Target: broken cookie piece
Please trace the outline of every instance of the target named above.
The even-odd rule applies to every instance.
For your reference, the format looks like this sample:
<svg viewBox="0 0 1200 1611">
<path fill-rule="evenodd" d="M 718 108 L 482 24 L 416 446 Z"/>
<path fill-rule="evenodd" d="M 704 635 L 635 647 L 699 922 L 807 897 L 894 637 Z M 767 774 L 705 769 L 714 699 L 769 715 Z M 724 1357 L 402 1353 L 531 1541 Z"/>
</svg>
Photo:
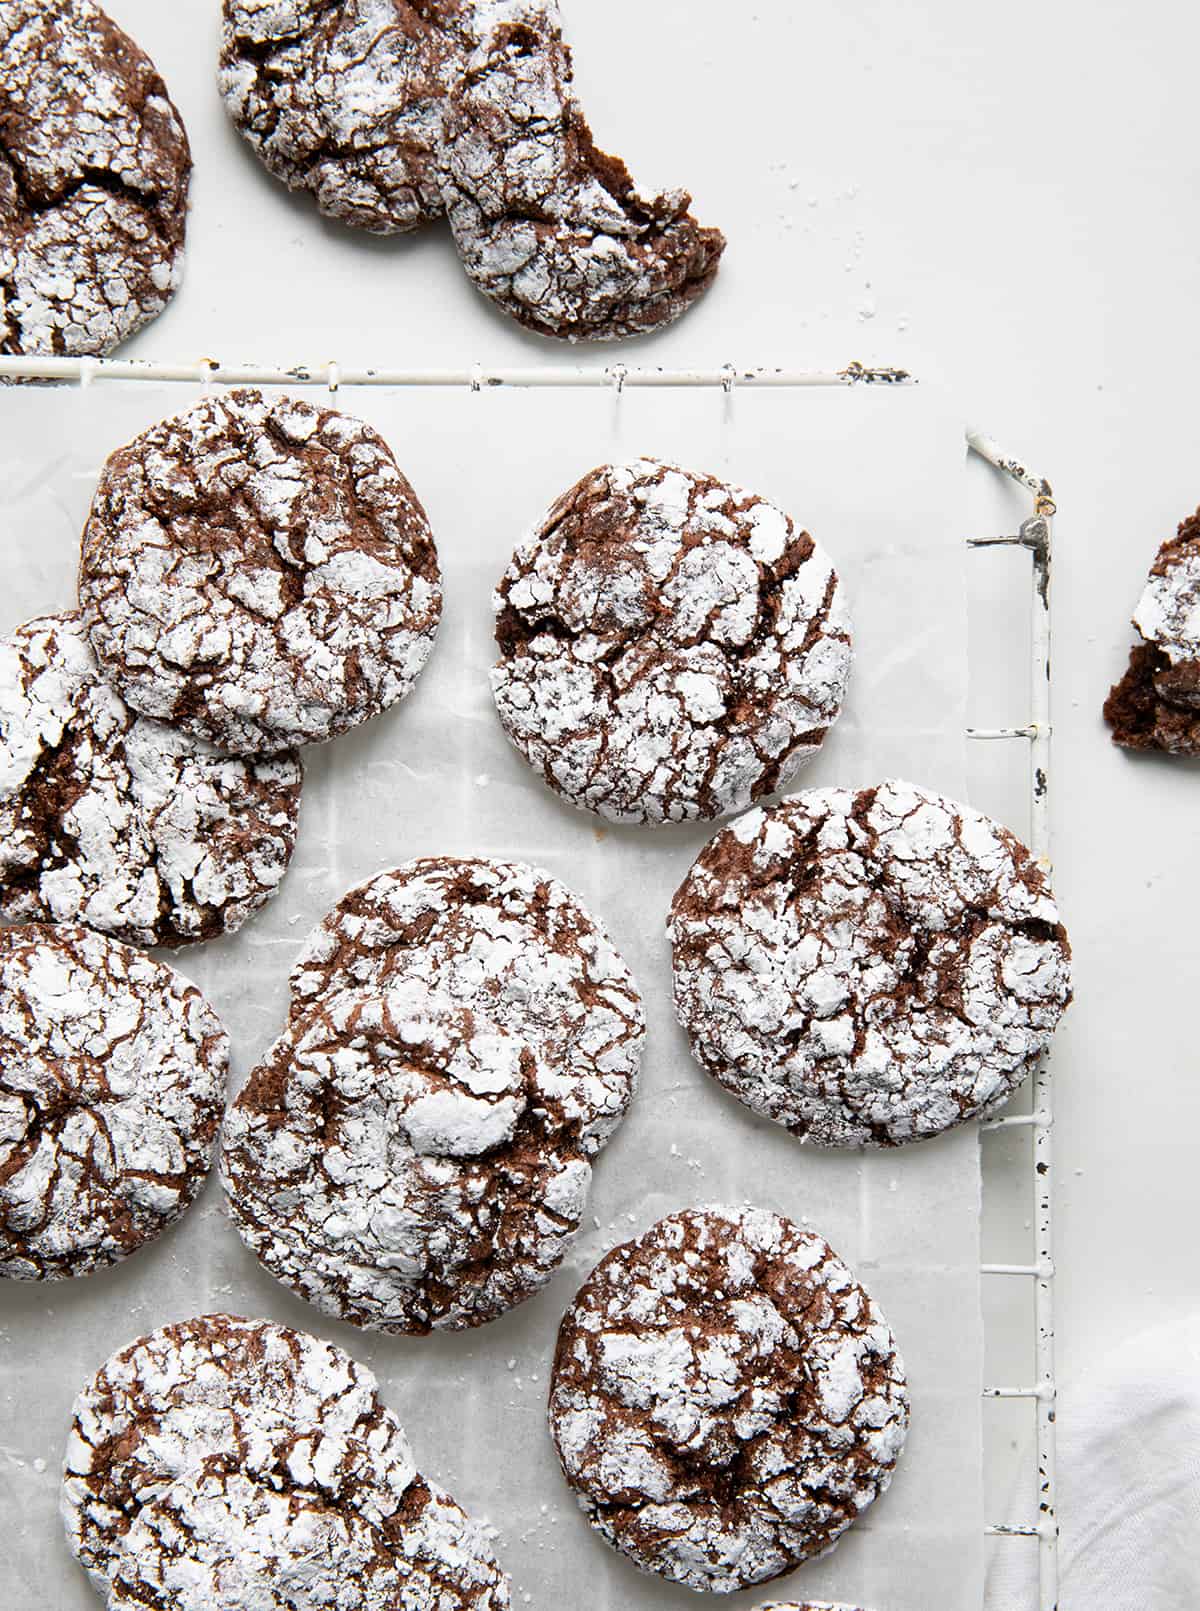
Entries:
<svg viewBox="0 0 1200 1611">
<path fill-rule="evenodd" d="M 1199 510 L 1180 524 L 1176 535 L 1162 544 L 1132 620 L 1142 639 L 1131 649 L 1129 666 L 1106 700 L 1103 713 L 1115 744 L 1135 750 L 1156 750 L 1183 756 L 1200 755 L 1200 514 Z"/>
</svg>

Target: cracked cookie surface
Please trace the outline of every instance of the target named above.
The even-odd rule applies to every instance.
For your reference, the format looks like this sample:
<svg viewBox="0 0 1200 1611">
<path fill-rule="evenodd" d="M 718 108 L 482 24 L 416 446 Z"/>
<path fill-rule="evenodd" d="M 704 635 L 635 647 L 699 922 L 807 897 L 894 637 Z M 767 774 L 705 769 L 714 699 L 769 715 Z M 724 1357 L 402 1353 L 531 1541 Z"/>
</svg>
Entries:
<svg viewBox="0 0 1200 1611">
<path fill-rule="evenodd" d="M 303 769 L 295 755 L 249 761 L 232 758 L 131 710 L 102 676 L 78 616 L 65 614 L 30 620 L 0 642 L 0 913 L 7 919 L 81 923 L 132 943 L 177 947 L 235 931 L 274 894 L 288 867 L 297 835 Z"/>
<path fill-rule="evenodd" d="M 181 280 L 191 160 L 184 126 L 157 72 L 143 52 L 91 0 L 6 0 L 0 11 L 0 353 L 103 355 L 163 310 Z"/>
<path fill-rule="evenodd" d="M 222 1025 L 202 994 L 161 963 L 109 938 L 73 925 L 0 928 L 0 1277 L 35 1280 L 81 1276 L 121 1260 L 157 1236 L 185 1212 L 203 1186 L 211 1161 L 224 1104 L 229 1045 Z"/>
<path fill-rule="evenodd" d="M 297 1428 L 246 1454 L 208 1456 L 144 1505 L 125 1536 L 110 1588 L 109 1611 L 153 1605 L 161 1611 L 264 1611 L 337 1606 L 339 1611 L 499 1611 L 508 1604 L 507 1583 L 482 1538 L 451 1500 L 443 1504 L 405 1462 L 382 1462 L 377 1451 L 345 1434 Z"/>
<path fill-rule="evenodd" d="M 424 982 L 403 978 L 376 988 L 325 995 L 283 1035 L 254 1073 L 225 1120 L 221 1170 L 236 1227 L 265 1266 L 299 1294 L 337 1318 L 390 1332 L 414 1333 L 479 1326 L 523 1301 L 550 1279 L 579 1226 L 591 1182 L 591 1165 L 580 1141 L 578 1120 L 565 1122 L 537 1047 L 448 999 L 431 996 Z"/>
<path fill-rule="evenodd" d="M 558 500 L 533 535 L 519 546 L 493 598 L 500 658 L 491 675 L 494 698 L 506 734 L 547 784 L 574 804 L 617 822 L 666 822 L 723 816 L 785 786 L 817 750 L 840 711 L 853 655 L 844 594 L 827 554 L 775 504 L 722 481 L 650 459 L 593 470 Z"/>
<path fill-rule="evenodd" d="M 844 1603 L 805 1601 L 807 1602 L 771 1602 L 759 1608 L 758 1611 L 860 1611 L 860 1608 L 850 1606 Z"/>
<path fill-rule="evenodd" d="M 1199 511 L 1180 524 L 1176 536 L 1162 543 L 1133 618 L 1140 639 L 1131 651 L 1128 669 L 1105 701 L 1104 715 L 1117 745 L 1138 750 L 1157 750 L 1184 756 L 1200 755 L 1200 515 Z"/>
<path fill-rule="evenodd" d="M 440 176 L 442 102 L 459 54 L 456 35 L 445 26 L 455 8 L 451 0 L 409 4 L 406 0 L 224 0 L 219 85 L 230 115 L 270 172 L 294 190 L 309 190 L 323 214 L 380 234 L 412 230 L 443 213 Z"/>
<path fill-rule="evenodd" d="M 268 754 L 337 736 L 400 701 L 410 691 L 432 650 L 442 604 L 435 544 L 423 509 L 384 441 L 360 420 L 295 399 L 242 390 L 206 398 L 109 456 L 100 478 L 82 541 L 80 609 L 104 673 L 132 707 L 233 754 Z"/>
<path fill-rule="evenodd" d="M 891 1332 L 869 1296 L 820 1237 L 767 1210 L 713 1207 L 675 1213 L 605 1257 L 581 1288 L 559 1331 L 550 1392 L 550 1427 L 565 1474 L 593 1528 L 639 1567 L 694 1590 L 727 1593 L 770 1580 L 831 1547 L 846 1528 L 888 1485 L 907 1433 L 909 1410 L 903 1369 Z"/>
<path fill-rule="evenodd" d="M 604 340 L 635 336 L 675 320 L 710 286 L 726 243 L 719 230 L 702 228 L 688 210 L 691 197 L 681 189 L 657 194 L 638 187 L 622 160 L 599 150 L 575 94 L 571 54 L 563 39 L 559 9 L 554 0 L 482 0 L 462 7 L 464 65 L 446 100 L 443 129 L 444 196 L 447 214 L 463 266 L 476 287 L 522 324 L 544 335 L 573 340 Z"/>
<path fill-rule="evenodd" d="M 637 986 L 606 932 L 566 887 L 548 873 L 524 864 L 448 857 L 415 860 L 352 889 L 310 936 L 292 973 L 292 1017 L 297 1020 L 325 996 L 351 988 L 379 993 L 403 982 L 452 1001 L 532 1049 L 536 1060 L 538 1102 L 576 1133 L 585 1158 L 594 1156 L 619 1124 L 634 1093 L 645 1034 L 645 1018 Z"/>
<path fill-rule="evenodd" d="M 677 1015 L 703 1068 L 748 1106 L 821 1146 L 883 1146 L 921 1139 L 992 1110 L 1006 1100 L 1047 1046 L 1070 997 L 1070 946 L 1045 876 L 1016 836 L 972 809 L 907 783 L 889 781 L 867 791 L 813 790 L 747 814 L 709 841 L 674 897 L 669 924 Z"/>
<path fill-rule="evenodd" d="M 215 1313 L 164 1327 L 117 1352 L 100 1369 L 77 1397 L 65 1461 L 60 1507 L 70 1546 L 100 1592 L 107 1592 L 127 1535 L 142 1510 L 180 1477 L 211 1456 L 253 1458 L 298 1428 L 346 1434 L 367 1447 L 382 1468 L 414 1477 L 415 1469 L 405 1434 L 379 1398 L 374 1374 L 329 1342 L 271 1323 Z"/>
</svg>

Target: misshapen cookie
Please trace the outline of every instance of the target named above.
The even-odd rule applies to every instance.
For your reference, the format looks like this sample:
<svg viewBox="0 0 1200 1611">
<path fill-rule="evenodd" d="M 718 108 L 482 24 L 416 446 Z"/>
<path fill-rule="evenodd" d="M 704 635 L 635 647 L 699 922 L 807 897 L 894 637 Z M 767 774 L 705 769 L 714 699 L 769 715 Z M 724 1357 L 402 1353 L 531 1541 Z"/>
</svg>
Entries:
<svg viewBox="0 0 1200 1611">
<path fill-rule="evenodd" d="M 746 815 L 709 841 L 674 897 L 669 924 L 677 1014 L 701 1066 L 745 1104 L 813 1142 L 831 1146 L 893 1145 L 930 1136 L 993 1109 L 1008 1097 L 1045 1049 L 1070 998 L 1070 948 L 1045 876 L 1014 835 L 974 810 L 906 783 L 890 781 L 865 791 L 814 790 Z"/>
<path fill-rule="evenodd" d="M 36 1280 L 84 1275 L 124 1258 L 160 1233 L 188 1209 L 207 1177 L 224 1103 L 229 1047 L 224 1028 L 200 993 L 162 964 L 111 939 L 74 926 L 0 928 L 0 1276 Z"/>
<path fill-rule="evenodd" d="M 442 213 L 440 168 L 442 104 L 460 55 L 457 37 L 446 25 L 453 3 L 410 4 L 403 0 L 352 0 L 331 6 L 327 0 L 224 0 L 219 86 L 231 117 L 268 169 L 291 188 L 310 191 L 323 214 L 380 234 L 411 230 Z"/>
<path fill-rule="evenodd" d="M 290 1611 L 297 1607 L 337 1606 L 340 1611 L 500 1611 L 509 1604 L 506 1580 L 478 1531 L 452 1501 L 436 1493 L 402 1460 L 382 1460 L 378 1451 L 346 1434 L 299 1427 L 244 1455 L 209 1455 L 145 1504 L 126 1534 L 110 1587 L 109 1611 L 153 1605 L 161 1611 Z"/>
<path fill-rule="evenodd" d="M 79 605 L 104 673 L 133 708 L 235 754 L 267 754 L 334 737 L 400 701 L 410 691 L 432 650 L 442 604 L 435 544 L 424 511 L 381 437 L 359 420 L 295 399 L 242 390 L 205 398 L 111 455 L 101 475 L 83 537 Z"/>
<path fill-rule="evenodd" d="M 548 1414 L 563 1470 L 593 1528 L 639 1567 L 697 1591 L 728 1593 L 772 1579 L 827 1549 L 888 1485 L 906 1437 L 909 1413 L 903 1368 L 891 1332 L 866 1292 L 821 1238 L 766 1210 L 713 1207 L 673 1214 L 602 1260 L 582 1287 L 560 1326 Z"/>
<path fill-rule="evenodd" d="M 562 497 L 513 557 L 494 598 L 500 660 L 491 674 L 494 696 L 505 732 L 547 784 L 575 804 L 618 822 L 666 822 L 723 816 L 785 786 L 817 749 L 840 712 L 853 654 L 844 594 L 827 554 L 777 506 L 745 490 L 650 458 L 593 470 Z"/>
<path fill-rule="evenodd" d="M 272 896 L 285 874 L 297 837 L 302 768 L 294 754 L 253 761 L 235 759 L 131 710 L 101 675 L 77 615 L 58 615 L 27 622 L 0 643 L 0 914 L 9 919 L 77 922 L 136 944 L 180 946 L 235 931 Z"/>
<path fill-rule="evenodd" d="M 1132 620 L 1141 640 L 1131 651 L 1129 667 L 1120 682 L 1113 687 L 1104 707 L 1104 716 L 1112 730 L 1113 741 L 1125 748 L 1163 751 L 1178 755 L 1200 755 L 1200 511 L 1182 522 L 1175 537 L 1163 542 Z"/>
<path fill-rule="evenodd" d="M 538 1099 L 562 1126 L 574 1128 L 585 1157 L 597 1153 L 622 1119 L 634 1092 L 645 1033 L 645 1018 L 636 984 L 604 929 L 557 879 L 525 864 L 447 857 L 417 859 L 351 890 L 310 936 L 292 974 L 292 1015 L 295 1022 L 327 996 L 351 989 L 381 994 L 402 983 L 453 1002 L 533 1050 Z"/>
<path fill-rule="evenodd" d="M 0 352 L 35 354 L 104 354 L 162 311 L 181 279 L 191 159 L 183 124 L 152 62 L 91 0 L 6 0 L 0 11 Z"/>
<path fill-rule="evenodd" d="M 480 1325 L 524 1300 L 549 1280 L 577 1230 L 590 1187 L 591 1167 L 577 1121 L 564 1120 L 537 1042 L 507 1032 L 449 998 L 431 997 L 424 983 L 403 978 L 378 987 L 325 995 L 285 1033 L 246 1085 L 224 1123 L 222 1170 L 235 1225 L 269 1271 L 334 1317 L 387 1331 L 415 1333 Z"/>
<path fill-rule="evenodd" d="M 644 333 L 676 319 L 707 289 L 715 276 L 726 241 L 718 230 L 701 228 L 688 210 L 690 198 L 683 190 L 657 194 L 639 188 L 622 161 L 599 150 L 574 92 L 573 71 L 556 0 L 481 0 L 460 7 L 465 64 L 446 101 L 443 133 L 444 198 L 460 259 L 474 284 L 520 323 L 549 336 L 571 339 L 615 339 Z"/>
<path fill-rule="evenodd" d="M 379 1399 L 374 1375 L 330 1343 L 280 1325 L 217 1314 L 169 1325 L 127 1346 L 107 1361 L 77 1397 L 65 1461 L 61 1508 L 69 1544 L 99 1590 L 107 1592 L 127 1535 L 144 1507 L 211 1456 L 257 1461 L 298 1428 L 346 1434 L 367 1447 L 394 1483 L 416 1475 L 405 1433 Z"/>
</svg>

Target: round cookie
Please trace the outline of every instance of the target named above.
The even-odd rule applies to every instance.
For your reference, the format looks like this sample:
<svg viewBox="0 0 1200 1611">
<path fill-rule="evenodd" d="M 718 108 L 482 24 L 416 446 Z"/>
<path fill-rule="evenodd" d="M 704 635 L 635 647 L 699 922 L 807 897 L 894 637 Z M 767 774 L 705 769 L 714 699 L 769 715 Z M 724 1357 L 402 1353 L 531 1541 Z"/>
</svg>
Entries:
<svg viewBox="0 0 1200 1611">
<path fill-rule="evenodd" d="M 6 0 L 0 18 L 0 353 L 89 355 L 106 353 L 163 310 L 181 280 L 191 159 L 184 126 L 154 66 L 140 49 L 91 0 Z"/>
<path fill-rule="evenodd" d="M 32 926 L 0 929 L 0 1277 L 35 1280 L 81 1276 L 117 1262 L 160 1234 L 189 1208 L 206 1179 L 223 1110 L 229 1052 L 228 1035 L 202 995 L 159 961 L 79 926 Z"/>
<path fill-rule="evenodd" d="M 229 114 L 270 172 L 294 190 L 311 191 L 322 214 L 383 235 L 414 229 L 443 212 L 440 178 L 441 108 L 448 78 L 458 66 L 457 38 L 438 19 L 438 6 L 355 0 L 334 6 L 320 0 L 224 0 L 219 85 Z"/>
<path fill-rule="evenodd" d="M 1187 756 L 1200 754 L 1200 515 L 1200 511 L 1180 523 L 1176 536 L 1162 543 L 1132 621 L 1141 637 L 1130 653 L 1129 666 L 1121 681 L 1112 689 L 1103 709 L 1115 742 L 1125 748 L 1160 751 Z"/>
<path fill-rule="evenodd" d="M 225 1120 L 221 1171 L 236 1227 L 269 1271 L 334 1318 L 390 1332 L 414 1333 L 479 1326 L 523 1301 L 548 1281 L 579 1226 L 593 1173 L 576 1122 L 565 1121 L 553 1096 L 554 1072 L 544 1067 L 541 1051 L 449 999 L 433 998 L 419 980 L 401 978 L 374 988 L 325 995 L 286 1032 L 254 1073 Z"/>
<path fill-rule="evenodd" d="M 331 409 L 247 389 L 203 398 L 182 414 L 159 424 L 110 456 L 101 474 L 83 536 L 79 603 L 97 658 L 118 692 L 135 709 L 234 754 L 265 754 L 334 737 L 404 699 L 431 654 L 442 605 L 435 544 L 424 511 L 385 443 L 368 425 Z"/>
<path fill-rule="evenodd" d="M 373 1373 L 328 1342 L 272 1323 L 216 1314 L 168 1325 L 112 1355 L 77 1397 L 66 1454 L 60 1505 L 69 1545 L 99 1590 L 106 1593 L 126 1536 L 142 1509 L 179 1477 L 213 1455 L 251 1458 L 296 1428 L 346 1434 L 366 1445 L 389 1472 L 415 1472 L 407 1438 L 379 1398 Z"/>
<path fill-rule="evenodd" d="M 889 781 L 867 790 L 810 790 L 771 808 L 750 812 L 709 841 L 674 897 L 668 929 L 672 946 L 676 1011 L 701 1066 L 745 1104 L 805 1138 L 826 1146 L 884 1146 L 919 1140 L 993 1110 L 1007 1099 L 1045 1049 L 1070 998 L 1070 946 L 1044 874 L 1015 835 L 972 809 L 907 783 Z"/>
<path fill-rule="evenodd" d="M 137 716 L 101 676 L 78 616 L 65 614 L 30 620 L 0 642 L 0 915 L 11 920 L 75 921 L 133 943 L 176 947 L 235 931 L 272 896 L 287 870 L 297 835 L 303 769 L 294 754 L 250 762 L 228 757 L 160 723 Z"/>
<path fill-rule="evenodd" d="M 304 1016 L 321 997 L 348 989 L 382 992 L 404 981 L 422 989 L 432 998 L 445 998 L 505 1032 L 534 1053 L 539 1101 L 562 1127 L 573 1127 L 585 1158 L 594 1156 L 620 1123 L 635 1089 L 645 1031 L 645 1017 L 636 984 L 603 928 L 555 877 L 525 864 L 445 857 L 420 859 L 381 874 L 348 892 L 308 939 L 291 976 L 293 1021 Z"/>
<path fill-rule="evenodd" d="M 828 1548 L 888 1485 L 907 1433 L 909 1411 L 903 1368 L 891 1333 L 869 1296 L 820 1237 L 767 1210 L 712 1207 L 676 1213 L 605 1257 L 582 1286 L 560 1327 L 551 1385 L 548 1419 L 565 1475 L 593 1528 L 640 1568 L 697 1591 L 729 1593 L 778 1577 Z"/>
<path fill-rule="evenodd" d="M 690 196 L 679 190 L 658 194 L 639 189 L 622 160 L 598 149 L 574 92 L 572 64 L 556 0 L 525 0 L 503 5 L 475 2 L 459 8 L 464 68 L 450 85 L 443 114 L 443 193 L 447 214 L 463 266 L 476 287 L 520 323 L 544 335 L 569 340 L 609 340 L 641 334 L 678 318 L 710 286 L 726 243 L 719 230 L 701 228 L 689 212 Z"/>
<path fill-rule="evenodd" d="M 509 1604 L 507 1581 L 478 1530 L 452 1501 L 415 1476 L 405 1462 L 387 1464 L 371 1447 L 341 1433 L 296 1428 L 242 1460 L 233 1455 L 208 1456 L 144 1505 L 126 1534 L 110 1587 L 109 1611 L 154 1605 L 161 1611 L 283 1611 L 336 1605 L 342 1611 L 500 1611 Z"/>
<path fill-rule="evenodd" d="M 533 534 L 517 549 L 493 599 L 500 659 L 491 675 L 497 709 L 509 739 L 550 786 L 574 804 L 617 822 L 667 822 L 723 816 L 785 786 L 816 751 L 841 708 L 853 652 L 844 596 L 827 554 L 776 505 L 720 480 L 649 459 L 594 469 L 558 500 Z"/>
</svg>

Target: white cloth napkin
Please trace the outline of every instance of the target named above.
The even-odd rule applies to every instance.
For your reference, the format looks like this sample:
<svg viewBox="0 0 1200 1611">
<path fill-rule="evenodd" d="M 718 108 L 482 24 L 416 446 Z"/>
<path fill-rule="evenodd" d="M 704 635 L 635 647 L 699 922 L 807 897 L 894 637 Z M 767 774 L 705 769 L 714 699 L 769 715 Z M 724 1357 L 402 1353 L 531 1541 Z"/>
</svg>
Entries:
<svg viewBox="0 0 1200 1611">
<path fill-rule="evenodd" d="M 1200 1611 L 1200 1314 L 1126 1342 L 1093 1371 L 1060 1389 L 1058 1423 L 1060 1550 L 1060 1611 Z M 1032 1611 L 1036 1606 L 1036 1546 L 1014 1540 L 997 1544 L 988 1575 L 985 1611 Z"/>
</svg>

